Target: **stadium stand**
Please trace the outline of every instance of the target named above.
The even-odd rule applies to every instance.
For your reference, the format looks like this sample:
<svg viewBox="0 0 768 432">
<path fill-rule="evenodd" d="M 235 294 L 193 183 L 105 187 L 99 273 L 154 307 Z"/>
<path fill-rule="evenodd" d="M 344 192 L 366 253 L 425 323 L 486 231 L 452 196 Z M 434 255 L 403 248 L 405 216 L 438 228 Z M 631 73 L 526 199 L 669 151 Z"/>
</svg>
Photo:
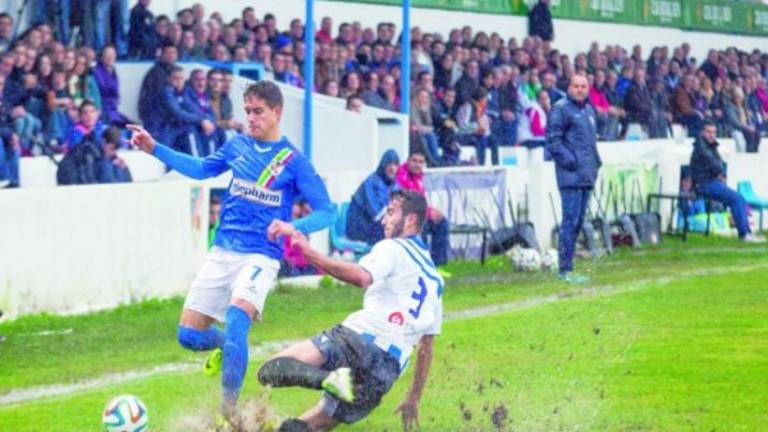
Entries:
<svg viewBox="0 0 768 432">
<path fill-rule="evenodd" d="M 518 40 L 464 26 L 443 34 L 422 32 L 417 26 L 412 28 L 411 86 L 423 96 L 415 110 L 411 147 L 424 149 L 431 167 L 484 161 L 484 152 L 464 162 L 455 155 L 457 146 L 469 144 L 493 148 L 518 144 L 541 146 L 548 110 L 563 95 L 570 76 L 586 73 L 590 81 L 590 99 L 599 112 L 599 131 L 601 140 L 669 137 L 672 123 L 681 123 L 693 137 L 704 119 L 715 120 L 720 137 L 736 137 L 748 153 L 759 150 L 760 137 L 766 134 L 768 107 L 768 53 L 731 48 L 721 51 L 711 50 L 705 60 L 692 58 L 690 45 L 656 47 L 645 53 L 641 47 L 601 46 L 595 43 L 573 56 L 560 52 L 537 36 Z M 92 100 L 101 114 L 100 125 L 123 127 L 128 119 L 117 111 L 118 91 L 114 60 L 159 60 L 142 85 L 142 93 L 168 96 L 138 109 L 143 120 L 171 114 L 175 121 L 162 132 L 178 148 L 203 156 L 216 149 L 230 132 L 240 127 L 232 118 L 225 71 L 219 70 L 207 75 L 197 70 L 174 92 L 167 77 L 177 61 L 255 62 L 263 65 L 267 77 L 299 88 L 305 85 L 301 67 L 305 58 L 302 21 L 294 18 L 286 29 L 278 29 L 275 17 L 267 12 L 260 20 L 252 7 L 243 9 L 241 17 L 226 23 L 216 11 L 208 16 L 200 3 L 173 16 L 153 16 L 148 0 L 140 0 L 127 17 L 115 1 L 114 12 L 73 10 L 69 20 L 81 23 L 79 35 L 62 27 L 61 16 L 34 12 L 31 27 L 14 37 L 14 21 L 9 13 L 0 14 L 0 29 L 2 106 L 0 110 L 0 136 L 3 142 L 2 176 L 13 186 L 18 185 L 18 157 L 61 153 L 71 149 L 67 139 L 77 126 L 78 110 L 84 100 Z M 381 23 L 374 28 L 351 22 L 336 23 L 324 16 L 316 34 L 316 71 L 313 89 L 334 97 L 362 96 L 366 104 L 396 111 L 400 106 L 398 84 L 401 79 L 399 36 L 393 23 Z M 471 97 L 481 87 L 488 96 L 484 99 Z M 105 15 L 115 19 L 105 28 Z"/>
</svg>

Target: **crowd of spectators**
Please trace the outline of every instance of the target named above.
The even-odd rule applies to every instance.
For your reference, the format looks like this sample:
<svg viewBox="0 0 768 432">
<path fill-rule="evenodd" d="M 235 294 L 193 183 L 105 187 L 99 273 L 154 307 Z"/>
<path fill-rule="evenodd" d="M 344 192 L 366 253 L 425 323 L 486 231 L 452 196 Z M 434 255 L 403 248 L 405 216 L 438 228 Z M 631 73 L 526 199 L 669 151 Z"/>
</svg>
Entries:
<svg viewBox="0 0 768 432">
<path fill-rule="evenodd" d="M 552 28 L 520 40 L 465 27 L 453 29 L 446 35 L 411 28 L 411 77 L 402 77 L 398 31 L 393 23 L 379 23 L 374 29 L 357 22 L 336 23 L 324 16 L 316 33 L 315 82 L 305 83 L 302 67 L 306 57 L 302 21 L 296 18 L 281 29 L 272 13 L 259 17 L 253 7 L 244 8 L 240 17 L 226 22 L 218 12 L 208 15 L 200 3 L 171 17 L 152 14 L 150 0 L 140 0 L 129 10 L 127 0 L 70 2 L 74 5 L 65 15 L 62 0 L 53 2 L 33 1 L 33 25 L 16 34 L 12 15 L 0 13 L 0 176 L 18 184 L 18 156 L 69 152 L 81 142 L 90 141 L 101 147 L 106 141 L 103 133 L 110 127 L 122 128 L 127 122 L 140 119 L 151 133 L 178 149 L 202 156 L 212 153 L 229 135 L 241 127 L 233 117 L 229 88 L 233 76 L 227 69 L 195 70 L 188 75 L 176 63 L 184 61 L 254 62 L 262 64 L 268 78 L 295 86 L 311 85 L 318 92 L 345 99 L 350 110 L 361 111 L 367 106 L 390 110 L 400 110 L 399 82 L 409 79 L 411 91 L 411 146 L 423 152 L 430 167 L 485 162 L 490 149 L 490 163 L 499 164 L 499 146 L 519 145 L 534 147 L 543 145 L 550 107 L 564 97 L 567 84 L 574 74 L 585 74 L 590 82 L 589 99 L 598 113 L 597 132 L 601 140 L 626 139 L 633 125 L 650 138 L 669 137 L 672 123 L 682 123 L 694 137 L 706 119 L 715 122 L 719 137 L 737 137 L 746 152 L 758 151 L 761 136 L 767 134 L 768 96 L 768 53 L 730 48 L 723 51 L 712 50 L 702 62 L 692 57 L 690 46 L 657 47 L 646 53 L 639 44 L 631 48 L 593 43 L 585 52 L 569 55 L 551 47 Z M 119 59 L 156 61 L 140 89 L 139 119 L 131 119 L 118 110 L 120 95 L 115 63 Z M 460 161 L 460 147 L 468 145 L 476 147 L 475 161 Z M 95 107 L 99 121 L 91 126 L 83 117 Z"/>
</svg>

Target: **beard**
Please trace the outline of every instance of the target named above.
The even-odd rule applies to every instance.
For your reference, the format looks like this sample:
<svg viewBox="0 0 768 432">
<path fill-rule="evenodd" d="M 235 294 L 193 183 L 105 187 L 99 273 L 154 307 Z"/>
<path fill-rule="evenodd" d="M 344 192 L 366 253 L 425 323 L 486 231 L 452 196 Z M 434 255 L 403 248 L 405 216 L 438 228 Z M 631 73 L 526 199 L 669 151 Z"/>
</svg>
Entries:
<svg viewBox="0 0 768 432">
<path fill-rule="evenodd" d="M 405 221 L 403 217 L 402 219 L 393 225 L 391 231 L 389 238 L 397 238 L 401 236 L 403 232 L 404 228 L 404 223 Z"/>
</svg>

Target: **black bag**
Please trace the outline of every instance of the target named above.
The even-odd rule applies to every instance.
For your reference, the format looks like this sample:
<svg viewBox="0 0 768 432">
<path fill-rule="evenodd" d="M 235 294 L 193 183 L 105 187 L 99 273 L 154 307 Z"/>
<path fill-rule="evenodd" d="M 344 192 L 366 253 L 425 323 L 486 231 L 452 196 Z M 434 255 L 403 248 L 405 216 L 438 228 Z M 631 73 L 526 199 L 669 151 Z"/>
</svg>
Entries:
<svg viewBox="0 0 768 432">
<path fill-rule="evenodd" d="M 638 238 L 642 244 L 659 244 L 662 239 L 661 217 L 659 213 L 651 212 L 649 210 L 651 209 L 645 209 L 648 211 L 633 214 L 631 216 L 637 231 Z M 639 181 L 636 178 L 634 186 L 637 190 L 637 196 L 640 201 L 640 207 L 642 210 L 642 204 L 641 189 Z"/>
<path fill-rule="evenodd" d="M 84 141 L 69 151 L 59 163 L 56 176 L 58 185 L 92 184 L 98 182 L 98 165 L 102 157 L 101 151 L 99 147 L 94 141 L 92 135 L 87 135 Z"/>
<path fill-rule="evenodd" d="M 508 210 L 512 219 L 512 226 L 499 229 L 491 232 L 491 242 L 489 246 L 489 250 L 491 254 L 502 254 L 518 245 L 524 248 L 540 250 L 535 230 L 534 224 L 528 220 L 528 192 L 526 186 L 526 214 L 525 221 L 521 220 L 521 212 L 519 206 L 516 213 L 513 207 L 511 201 L 507 201 Z M 504 205 L 497 205 L 501 211 Z"/>
<path fill-rule="evenodd" d="M 624 212 L 619 215 L 618 208 L 618 200 L 617 195 L 613 194 L 614 202 L 613 201 L 615 220 L 610 224 L 618 230 L 612 233 L 612 243 L 613 247 L 620 246 L 640 247 L 641 245 L 634 221 L 631 216 L 627 213 L 626 192 L 625 188 L 623 188 L 623 196 Z M 609 185 L 609 191 L 612 186 L 613 185 Z"/>
</svg>

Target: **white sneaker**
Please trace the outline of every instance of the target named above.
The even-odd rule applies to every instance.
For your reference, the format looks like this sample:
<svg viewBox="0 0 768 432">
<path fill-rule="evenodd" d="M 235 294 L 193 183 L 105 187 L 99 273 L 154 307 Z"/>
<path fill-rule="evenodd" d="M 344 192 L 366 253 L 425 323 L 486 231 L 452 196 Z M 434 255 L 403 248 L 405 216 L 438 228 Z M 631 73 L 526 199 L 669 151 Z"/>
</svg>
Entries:
<svg viewBox="0 0 768 432">
<path fill-rule="evenodd" d="M 5 188 L 10 185 L 10 180 L 0 180 L 0 189 Z"/>
<path fill-rule="evenodd" d="M 766 240 L 763 236 L 759 235 L 752 234 L 748 234 L 740 240 L 744 241 L 742 242 L 748 243 L 752 243 L 757 244 L 764 243 L 767 241 Z"/>
<path fill-rule="evenodd" d="M 355 397 L 354 392 L 354 386 L 352 376 L 352 372 L 350 368 L 338 368 L 330 373 L 328 377 L 322 382 L 322 388 L 332 395 L 346 402 L 350 403 L 354 402 Z"/>
</svg>

